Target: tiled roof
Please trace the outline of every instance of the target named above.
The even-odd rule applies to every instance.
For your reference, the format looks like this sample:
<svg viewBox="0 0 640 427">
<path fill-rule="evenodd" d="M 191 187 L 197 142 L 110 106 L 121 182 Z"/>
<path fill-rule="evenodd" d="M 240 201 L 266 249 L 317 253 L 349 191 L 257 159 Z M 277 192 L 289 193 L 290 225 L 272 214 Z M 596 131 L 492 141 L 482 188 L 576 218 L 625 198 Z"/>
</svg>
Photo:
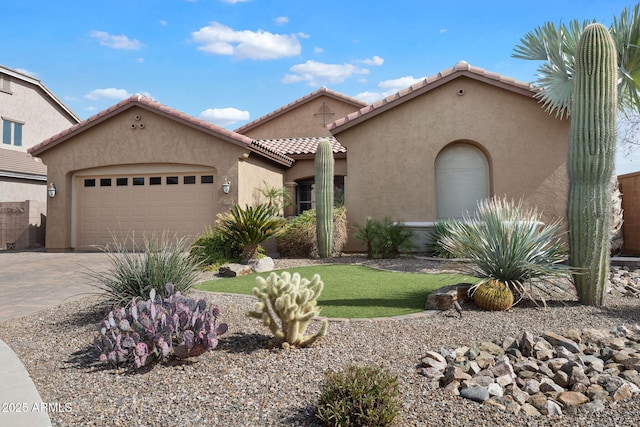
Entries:
<svg viewBox="0 0 640 427">
<path fill-rule="evenodd" d="M 40 160 L 35 158 L 23 151 L 14 150 L 10 149 L 0 148 L 0 176 L 16 176 L 33 175 L 47 178 L 47 168 Z"/>
<path fill-rule="evenodd" d="M 149 98 L 139 95 L 134 95 L 55 135 L 28 150 L 32 155 L 36 156 L 50 148 L 79 133 L 133 106 L 145 108 L 203 131 L 263 155 L 286 165 L 291 165 L 295 161 L 281 153 L 269 150 L 265 147 L 255 144 L 252 139 L 240 134 L 171 108 Z"/>
<path fill-rule="evenodd" d="M 78 122 L 80 121 L 80 118 L 67 106 L 51 91 L 43 84 L 40 80 L 0 64 L 0 73 L 6 74 L 14 78 L 38 87 L 56 104 L 70 116 L 73 121 Z"/>
<path fill-rule="evenodd" d="M 338 92 L 323 87 L 265 115 L 234 130 L 239 133 L 244 133 L 254 128 L 299 106 L 319 97 L 319 96 L 326 95 L 347 103 L 349 103 L 357 107 L 363 107 L 367 105 L 365 102 L 342 94 Z"/>
<path fill-rule="evenodd" d="M 449 69 L 442 71 L 388 97 L 363 108 L 331 123 L 327 127 L 334 135 L 354 125 L 405 102 L 461 76 L 465 76 L 533 97 L 540 90 L 529 83 L 520 81 L 492 72 L 487 71 L 483 68 L 475 67 L 464 61 L 459 61 L 455 66 Z"/>
<path fill-rule="evenodd" d="M 328 140 L 332 145 L 334 153 L 346 153 L 346 148 L 341 145 L 335 137 L 302 137 L 300 138 L 288 138 L 268 139 L 256 140 L 255 142 L 270 148 L 273 150 L 290 156 L 299 155 L 315 154 L 319 142 L 324 139 Z"/>
</svg>

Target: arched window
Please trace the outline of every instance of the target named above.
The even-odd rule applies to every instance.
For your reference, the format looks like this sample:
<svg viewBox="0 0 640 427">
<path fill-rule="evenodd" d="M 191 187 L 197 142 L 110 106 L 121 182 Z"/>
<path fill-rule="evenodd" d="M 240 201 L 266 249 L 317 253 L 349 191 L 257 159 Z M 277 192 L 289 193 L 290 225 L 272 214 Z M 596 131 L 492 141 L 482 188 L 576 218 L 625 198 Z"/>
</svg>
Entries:
<svg viewBox="0 0 640 427">
<path fill-rule="evenodd" d="M 457 143 L 444 148 L 438 156 L 436 160 L 435 170 L 437 219 L 462 218 L 466 212 L 473 213 L 476 209 L 479 200 L 489 197 L 490 182 L 489 177 L 489 166 L 485 155 L 479 148 L 467 143 Z"/>
</svg>

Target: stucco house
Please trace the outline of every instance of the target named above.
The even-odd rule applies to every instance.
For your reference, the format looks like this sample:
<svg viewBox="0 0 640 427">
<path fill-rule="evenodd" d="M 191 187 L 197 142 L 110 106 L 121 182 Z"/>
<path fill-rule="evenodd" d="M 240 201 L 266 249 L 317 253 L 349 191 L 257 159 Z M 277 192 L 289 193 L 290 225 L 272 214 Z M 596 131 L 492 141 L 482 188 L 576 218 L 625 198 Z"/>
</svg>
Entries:
<svg viewBox="0 0 640 427">
<path fill-rule="evenodd" d="M 47 168 L 41 161 L 32 157 L 27 153 L 27 149 L 39 143 L 45 138 L 79 122 L 79 118 L 38 79 L 0 65 L 0 117 L 2 122 L 0 129 L 0 216 L 0 249 L 20 249 L 44 245 L 44 221 L 46 209 L 47 187 Z"/>
<path fill-rule="evenodd" d="M 465 212 L 474 212 L 478 200 L 494 195 L 523 200 L 524 204 L 541 208 L 545 220 L 565 217 L 568 186 L 567 171 L 569 121 L 559 119 L 545 112 L 535 98 L 536 90 L 533 86 L 462 62 L 387 98 L 335 121 L 327 127 L 347 150 L 348 156 L 347 176 L 345 180 L 345 202 L 349 224 L 362 224 L 367 216 L 380 219 L 386 216 L 421 229 L 438 219 L 461 218 Z M 359 250 L 360 244 L 351 238 L 345 250 Z"/>
<path fill-rule="evenodd" d="M 296 213 L 313 205 L 308 191 L 313 183 L 313 156 L 319 138 L 332 139 L 336 161 L 336 187 L 344 187 L 344 201 L 351 224 L 362 223 L 367 215 L 379 219 L 386 216 L 420 227 L 439 218 L 459 217 L 467 210 L 473 210 L 478 199 L 492 195 L 506 195 L 542 209 L 547 217 L 565 217 L 567 185 L 566 168 L 569 122 L 546 114 L 537 102 L 534 87 L 461 62 L 450 68 L 372 106 L 323 88 L 231 132 L 140 96 L 130 98 L 46 140 L 29 150 L 48 166 L 48 180 L 57 187 L 57 196 L 49 201 L 47 250 L 58 251 L 89 248 L 132 234 L 168 231 L 184 235 L 196 235 L 214 223 L 217 213 L 226 211 L 232 203 L 251 204 L 257 199 L 256 189 L 262 186 L 287 187 L 296 195 L 297 205 L 290 213 Z M 351 238 L 346 249 L 350 251 L 362 250 L 359 242 Z"/>
</svg>

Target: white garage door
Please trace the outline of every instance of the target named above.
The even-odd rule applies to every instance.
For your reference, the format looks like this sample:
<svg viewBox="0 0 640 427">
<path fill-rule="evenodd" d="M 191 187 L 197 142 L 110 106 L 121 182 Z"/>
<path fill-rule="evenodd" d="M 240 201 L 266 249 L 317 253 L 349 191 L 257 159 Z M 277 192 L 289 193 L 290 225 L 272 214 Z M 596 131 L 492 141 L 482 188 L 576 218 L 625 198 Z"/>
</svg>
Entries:
<svg viewBox="0 0 640 427">
<path fill-rule="evenodd" d="M 106 174 L 79 176 L 75 177 L 76 198 L 75 243 L 74 247 L 79 248 L 96 245 L 104 246 L 113 242 L 114 237 L 120 241 L 135 238 L 136 244 L 140 244 L 145 236 L 162 236 L 162 234 L 194 237 L 202 233 L 206 227 L 214 224 L 215 218 L 214 212 L 216 188 L 213 171 L 168 172 Z"/>
</svg>

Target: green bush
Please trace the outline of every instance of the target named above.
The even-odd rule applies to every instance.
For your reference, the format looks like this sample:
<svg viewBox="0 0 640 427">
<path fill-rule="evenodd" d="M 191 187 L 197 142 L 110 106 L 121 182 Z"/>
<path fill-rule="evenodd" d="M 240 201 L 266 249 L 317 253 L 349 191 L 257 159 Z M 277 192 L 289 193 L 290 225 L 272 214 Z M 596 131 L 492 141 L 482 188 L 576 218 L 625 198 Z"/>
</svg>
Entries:
<svg viewBox="0 0 640 427">
<path fill-rule="evenodd" d="M 204 233 L 197 238 L 192 244 L 190 250 L 190 255 L 203 266 L 217 266 L 229 263 L 236 263 L 242 261 L 242 247 L 234 242 L 229 240 L 222 234 L 211 228 L 207 228 Z"/>
<path fill-rule="evenodd" d="M 361 226 L 355 225 L 356 232 L 355 237 L 363 242 L 367 249 L 367 256 L 370 258 L 394 258 L 398 256 L 401 251 L 407 251 L 416 247 L 410 240 L 413 236 L 413 232 L 400 222 L 392 221 L 390 217 L 385 217 L 382 221 L 374 220 L 370 217 L 367 217 L 364 225 Z"/>
<path fill-rule="evenodd" d="M 142 247 L 138 246 L 133 240 L 116 241 L 103 249 L 112 267 L 104 271 L 91 271 L 87 274 L 97 282 L 95 286 L 104 292 L 109 303 L 116 305 L 125 305 L 130 303 L 133 298 L 146 299 L 151 289 L 155 289 L 157 294 L 163 297 L 167 297 L 166 283 L 172 283 L 175 290 L 184 294 L 197 282 L 199 275 L 198 270 L 200 263 L 188 254 L 187 249 L 186 238 L 168 237 L 164 235 L 160 237 L 144 237 Z"/>
<path fill-rule="evenodd" d="M 442 258 L 453 258 L 453 256 L 449 250 L 442 245 L 442 240 L 451 235 L 451 229 L 454 223 L 458 226 L 459 221 L 453 220 L 439 220 L 435 222 L 430 234 L 431 240 L 431 245 L 430 252 L 435 256 Z"/>
<path fill-rule="evenodd" d="M 383 369 L 376 367 L 349 366 L 344 372 L 337 372 L 330 370 L 325 374 L 325 380 L 321 387 L 320 396 L 317 409 L 317 416 L 327 426 L 355 426 L 382 427 L 391 425 L 400 410 L 400 406 L 397 379 Z"/>
<path fill-rule="evenodd" d="M 318 252 L 316 234 L 316 215 L 315 210 L 307 210 L 301 214 L 287 221 L 282 230 L 276 238 L 280 255 L 284 257 L 295 258 L 299 258 L 318 257 Z M 333 210 L 334 230 L 333 238 L 334 242 L 333 255 L 338 255 L 346 243 L 347 239 L 347 230 L 346 209 L 343 207 L 338 207 Z"/>
<path fill-rule="evenodd" d="M 244 262 L 258 259 L 260 244 L 266 240 L 277 235 L 281 230 L 282 225 L 285 223 L 285 219 L 277 215 L 276 207 L 264 203 L 253 206 L 246 206 L 242 208 L 238 205 L 233 205 L 228 212 L 217 215 L 217 226 L 216 231 L 224 236 L 225 239 L 234 243 L 242 247 L 242 257 Z"/>
<path fill-rule="evenodd" d="M 457 258 L 465 258 L 472 262 L 467 265 L 468 273 L 483 278 L 479 284 L 495 279 L 507 285 L 518 299 L 525 296 L 534 301 L 539 297 L 544 301 L 543 293 L 547 293 L 549 286 L 557 290 L 562 290 L 562 281 L 551 279 L 568 278 L 571 270 L 565 263 L 568 257 L 567 249 L 562 240 L 562 227 L 559 219 L 545 225 L 541 221 L 541 214 L 534 208 L 524 208 L 522 203 L 499 198 L 492 198 L 478 202 L 478 209 L 474 216 L 467 216 L 464 222 L 451 223 L 448 236 L 441 240 L 443 247 Z"/>
</svg>

